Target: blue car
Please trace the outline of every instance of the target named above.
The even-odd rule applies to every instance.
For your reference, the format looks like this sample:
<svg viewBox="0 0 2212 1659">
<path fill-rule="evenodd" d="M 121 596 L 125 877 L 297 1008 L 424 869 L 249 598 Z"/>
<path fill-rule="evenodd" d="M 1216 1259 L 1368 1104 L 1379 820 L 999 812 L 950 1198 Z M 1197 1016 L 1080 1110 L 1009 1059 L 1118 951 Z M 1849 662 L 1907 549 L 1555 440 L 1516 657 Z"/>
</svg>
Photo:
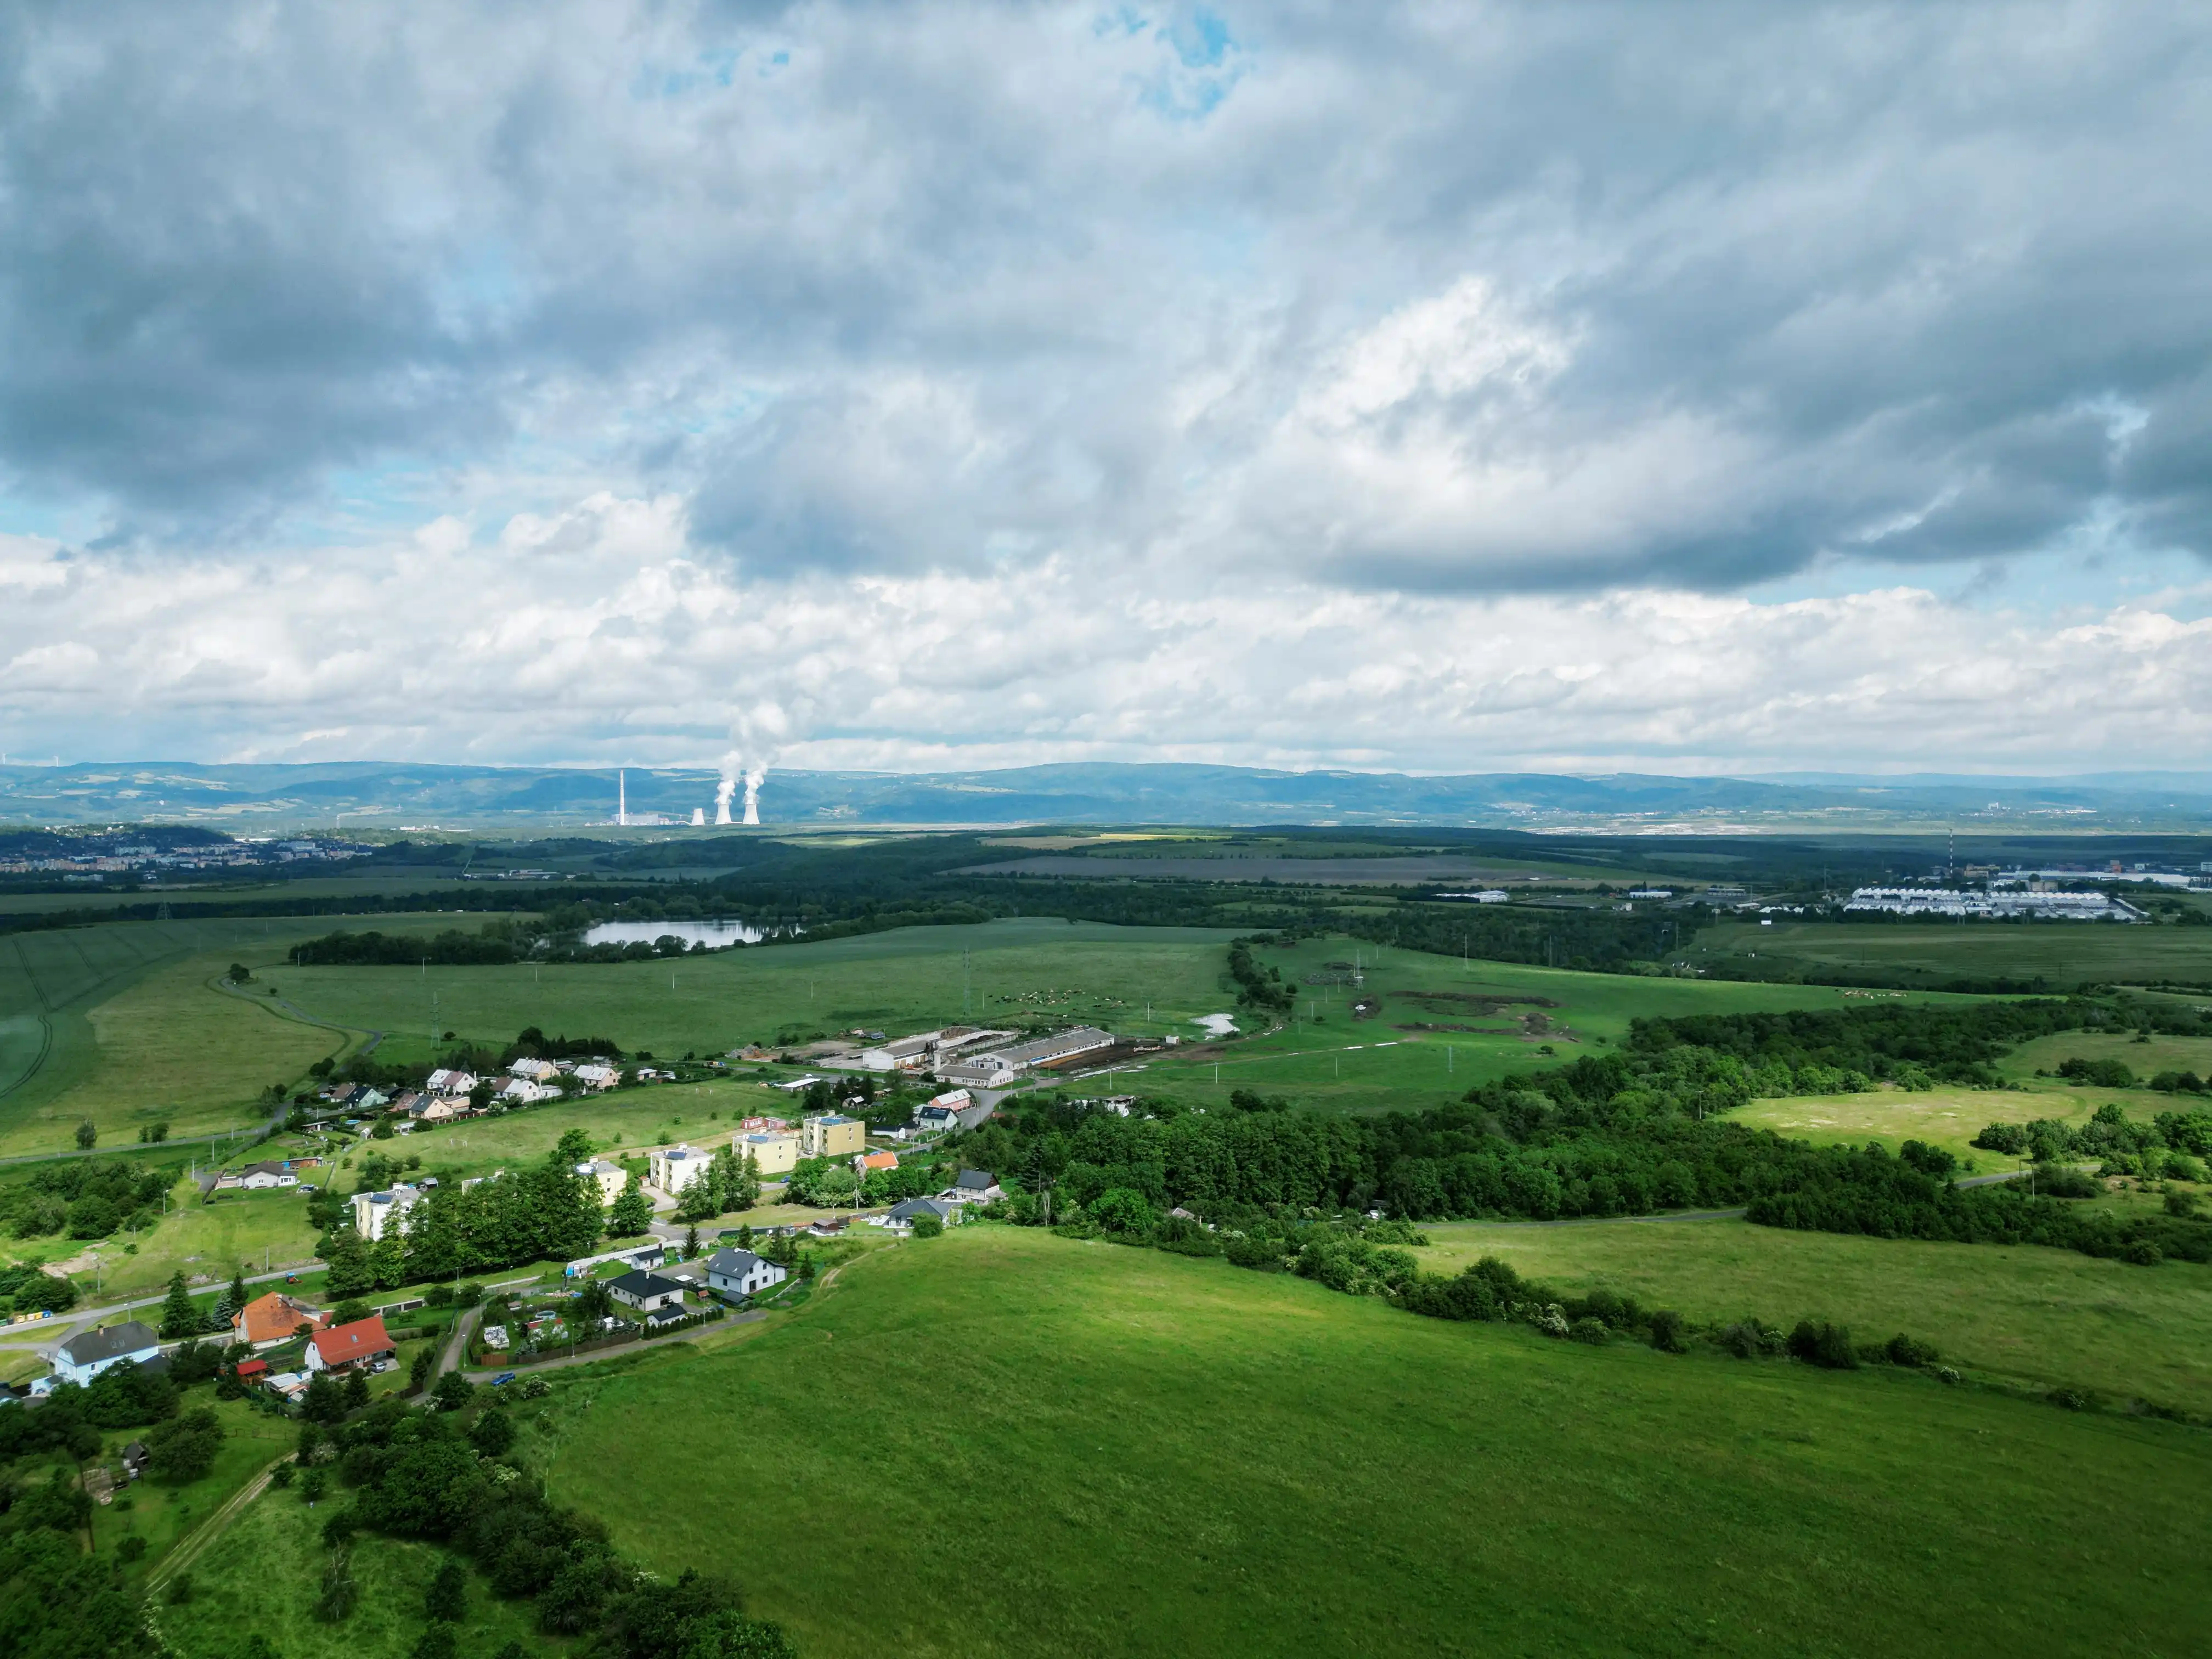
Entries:
<svg viewBox="0 0 2212 1659">
<path fill-rule="evenodd" d="M 511 1370 L 501 1373 L 492 1379 L 490 1386 L 501 1386 L 514 1380 L 516 1373 Z"/>
</svg>

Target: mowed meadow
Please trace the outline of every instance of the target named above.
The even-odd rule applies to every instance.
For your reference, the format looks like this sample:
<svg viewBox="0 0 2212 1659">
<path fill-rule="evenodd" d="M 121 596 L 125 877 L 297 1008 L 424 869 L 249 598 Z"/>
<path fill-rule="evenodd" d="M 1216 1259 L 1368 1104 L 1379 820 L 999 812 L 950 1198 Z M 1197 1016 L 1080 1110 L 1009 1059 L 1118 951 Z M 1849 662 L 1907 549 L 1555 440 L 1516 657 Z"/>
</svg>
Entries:
<svg viewBox="0 0 2212 1659">
<path fill-rule="evenodd" d="M 1849 1373 L 1552 1341 L 1523 1329 L 1430 1322 L 1287 1276 L 982 1225 L 859 1261 L 787 1320 L 607 1371 L 562 1376 L 528 1445 L 550 1461 L 552 1493 L 607 1520 L 621 1548 L 665 1574 L 693 1565 L 740 1577 L 756 1612 L 787 1623 L 805 1655 L 1257 1654 L 2182 1652 L 2212 1615 L 2202 1560 L 2212 1540 L 2212 1441 L 2179 1425 L 2059 1409 L 1885 1370 Z"/>
<path fill-rule="evenodd" d="M 2046 1247 L 1966 1244 L 1838 1235 L 1757 1226 L 1740 1218 L 1652 1218 L 1537 1224 L 1427 1223 L 1421 1229 L 1431 1243 L 1413 1252 L 1428 1271 L 1455 1273 L 1485 1255 L 1503 1259 L 1524 1275 L 1571 1296 L 1606 1289 L 1680 1312 L 1699 1325 L 1719 1325 L 1751 1314 L 1786 1329 L 1802 1317 L 1846 1323 L 1860 1343 L 1877 1343 L 1901 1332 L 1934 1345 L 1947 1363 L 1991 1379 L 2039 1389 L 2089 1390 L 2117 1406 L 2137 1400 L 2212 1417 L 2212 1267 L 2176 1261 L 2151 1268 Z"/>
<path fill-rule="evenodd" d="M 11 935 L 0 942 L 0 1158 L 70 1147 L 79 1122 L 92 1121 L 103 1146 L 135 1141 L 141 1128 L 167 1121 L 172 1138 L 222 1133 L 261 1121 L 255 1097 L 270 1083 L 290 1083 L 314 1060 L 347 1047 L 349 1034 L 301 1022 L 280 1009 L 225 994 L 215 983 L 233 961 L 279 959 L 292 942 L 321 929 L 298 921 L 127 922 Z"/>
<path fill-rule="evenodd" d="M 1880 971 L 1924 977 L 1929 981 L 2008 980 L 2062 992 L 2081 985 L 2212 982 L 2212 928 L 2064 923 L 1982 924 L 1838 924 L 1778 921 L 1768 926 L 1741 922 L 1723 923 L 1698 933 L 1683 955 L 1694 965 L 1735 960 L 1749 971 L 1771 972 L 1779 968 L 1833 975 Z"/>
</svg>

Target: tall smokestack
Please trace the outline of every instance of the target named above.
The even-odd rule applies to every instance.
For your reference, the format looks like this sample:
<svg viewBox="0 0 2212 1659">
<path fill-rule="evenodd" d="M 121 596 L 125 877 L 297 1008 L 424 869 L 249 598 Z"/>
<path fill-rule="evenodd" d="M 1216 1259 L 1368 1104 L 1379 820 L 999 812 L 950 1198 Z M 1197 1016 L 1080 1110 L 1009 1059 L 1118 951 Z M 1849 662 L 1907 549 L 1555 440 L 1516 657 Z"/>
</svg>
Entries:
<svg viewBox="0 0 2212 1659">
<path fill-rule="evenodd" d="M 715 799 L 714 823 L 718 825 L 732 824 L 731 802 L 738 781 L 726 773 L 719 781 Z"/>
<path fill-rule="evenodd" d="M 628 822 L 626 806 L 626 769 L 618 769 L 618 799 L 617 827 L 627 827 Z"/>
<path fill-rule="evenodd" d="M 767 775 L 767 768 L 757 767 L 746 774 L 744 781 L 744 817 L 743 821 L 745 824 L 757 826 L 760 823 L 758 806 L 759 790 Z"/>
</svg>

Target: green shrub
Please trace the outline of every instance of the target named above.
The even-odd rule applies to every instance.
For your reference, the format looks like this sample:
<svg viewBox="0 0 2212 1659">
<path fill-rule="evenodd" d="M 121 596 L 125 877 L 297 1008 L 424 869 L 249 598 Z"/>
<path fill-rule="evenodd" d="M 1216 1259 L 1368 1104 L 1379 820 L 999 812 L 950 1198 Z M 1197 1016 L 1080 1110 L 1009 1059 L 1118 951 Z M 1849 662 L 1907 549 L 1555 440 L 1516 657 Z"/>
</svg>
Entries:
<svg viewBox="0 0 2212 1659">
<path fill-rule="evenodd" d="M 1788 1351 L 1794 1358 L 1826 1369 L 1850 1369 L 1857 1367 L 1858 1358 L 1851 1344 L 1848 1328 L 1828 1322 L 1801 1321 L 1788 1338 Z"/>
<path fill-rule="evenodd" d="M 1567 1334 L 1571 1340 L 1593 1345 L 1601 1346 L 1609 1340 L 1609 1330 L 1604 1321 L 1590 1316 L 1585 1316 L 1571 1322 Z"/>
<path fill-rule="evenodd" d="M 1653 1311 L 1650 1320 L 1650 1346 L 1662 1352 L 1680 1353 L 1686 1351 L 1687 1324 L 1682 1315 L 1670 1309 Z"/>
<path fill-rule="evenodd" d="M 1934 1346 L 1900 1333 L 1890 1338 L 1883 1351 L 1886 1360 L 1894 1365 L 1917 1368 L 1933 1365 L 1941 1356 Z"/>
</svg>

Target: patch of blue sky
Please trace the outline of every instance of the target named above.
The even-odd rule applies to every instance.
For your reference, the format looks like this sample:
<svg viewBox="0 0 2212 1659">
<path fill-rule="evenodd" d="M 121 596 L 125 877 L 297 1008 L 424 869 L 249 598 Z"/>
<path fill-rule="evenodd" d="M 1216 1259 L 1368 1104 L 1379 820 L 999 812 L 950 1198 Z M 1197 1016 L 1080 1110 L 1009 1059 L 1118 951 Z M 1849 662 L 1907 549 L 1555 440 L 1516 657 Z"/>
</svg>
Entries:
<svg viewBox="0 0 2212 1659">
<path fill-rule="evenodd" d="M 666 101 L 684 99 L 710 89 L 726 89 L 734 85 L 740 69 L 750 63 L 755 79 L 770 79 L 788 69 L 792 60 L 788 48 L 717 47 L 701 51 L 691 64 L 678 67 L 652 64 L 642 64 L 631 82 L 630 96 L 635 101 Z"/>
<path fill-rule="evenodd" d="M 1227 98 L 1249 69 L 1249 58 L 1224 18 L 1206 9 L 1182 11 L 1166 20 L 1158 20 L 1127 6 L 1102 15 L 1094 27 L 1095 33 L 1151 37 L 1165 46 L 1172 57 L 1151 75 L 1134 79 L 1139 104 L 1173 122 L 1202 122 Z"/>
<path fill-rule="evenodd" d="M 1971 608 L 2058 619 L 2100 616 L 2123 606 L 2153 606 L 2182 621 L 2212 616 L 2212 563 L 2186 550 L 2067 545 L 2004 556 L 1936 562 L 1882 561 L 1855 556 L 1824 557 L 1802 569 L 1747 588 L 1743 596 L 1763 605 L 1833 597 L 1893 587 L 1918 587 Z"/>
<path fill-rule="evenodd" d="M 0 495 L 0 534 L 44 538 L 73 544 L 99 532 L 99 527 L 91 520 L 81 503 L 66 507 L 56 502 L 7 492 Z"/>
</svg>

